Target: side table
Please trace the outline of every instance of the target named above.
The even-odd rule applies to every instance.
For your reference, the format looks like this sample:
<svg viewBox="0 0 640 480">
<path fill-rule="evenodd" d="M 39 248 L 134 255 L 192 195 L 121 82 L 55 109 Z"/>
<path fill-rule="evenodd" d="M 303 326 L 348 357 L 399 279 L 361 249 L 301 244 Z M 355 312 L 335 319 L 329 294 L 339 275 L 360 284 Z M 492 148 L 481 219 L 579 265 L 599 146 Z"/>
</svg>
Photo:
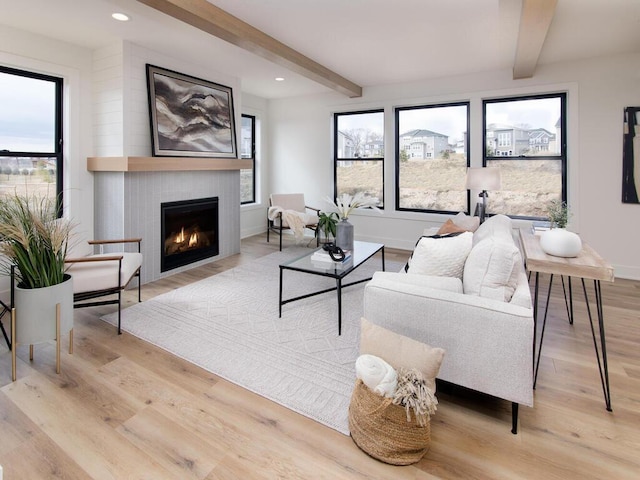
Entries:
<svg viewBox="0 0 640 480">
<path fill-rule="evenodd" d="M 590 325 L 605 401 L 606 409 L 612 411 L 607 359 L 602 296 L 600 281 L 614 282 L 614 269 L 588 245 L 583 243 L 583 248 L 577 257 L 571 258 L 556 257 L 548 255 L 541 249 L 539 237 L 527 229 L 520 229 L 520 237 L 527 270 L 531 273 L 535 273 L 534 292 L 534 343 L 533 347 L 534 365 L 534 377 L 533 388 L 535 388 L 543 341 L 552 284 L 554 275 L 568 276 L 569 285 L 569 301 L 568 305 L 563 277 L 563 287 L 570 323 L 573 323 L 573 304 L 571 286 L 571 277 L 579 278 L 581 282 Z M 549 274 L 550 278 L 540 339 L 536 361 L 536 348 L 538 308 L 538 298 L 541 273 Z M 585 280 L 594 280 L 595 306 L 598 321 L 598 336 L 595 328 Z"/>
</svg>

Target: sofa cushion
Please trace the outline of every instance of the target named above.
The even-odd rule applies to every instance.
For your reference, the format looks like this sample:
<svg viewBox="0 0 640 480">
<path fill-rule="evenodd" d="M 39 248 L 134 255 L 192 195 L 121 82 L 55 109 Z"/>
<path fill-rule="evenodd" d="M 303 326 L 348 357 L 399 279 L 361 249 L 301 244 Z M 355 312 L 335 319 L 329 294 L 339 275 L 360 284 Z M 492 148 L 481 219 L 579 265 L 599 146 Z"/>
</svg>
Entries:
<svg viewBox="0 0 640 480">
<path fill-rule="evenodd" d="M 473 245 L 477 244 L 484 239 L 492 237 L 500 237 L 510 241 L 512 240 L 512 223 L 510 218 L 502 214 L 498 214 L 489 218 L 479 226 L 473 235 Z"/>
<path fill-rule="evenodd" d="M 372 323 L 363 317 L 361 321 L 360 354 L 370 354 L 381 358 L 396 369 L 404 368 L 408 369 L 415 368 L 421 371 L 429 388 L 434 392 L 436 388 L 435 379 L 438 374 L 445 353 L 444 349 L 430 346 L 424 343 L 396 333 Z"/>
<path fill-rule="evenodd" d="M 485 239 L 474 245 L 466 260 L 464 267 L 463 283 L 464 293 L 506 302 L 510 302 L 518 282 L 518 276 L 523 266 L 522 258 L 519 250 L 513 241 L 504 239 L 499 236 L 493 236 Z"/>
<path fill-rule="evenodd" d="M 444 235 L 454 233 L 459 233 L 467 231 L 465 228 L 457 225 L 449 218 L 439 229 L 437 232 L 437 235 Z"/>
<path fill-rule="evenodd" d="M 465 261 L 471 249 L 473 234 L 469 232 L 464 232 L 460 233 L 447 235 L 424 236 L 419 239 L 410 258 L 405 267 L 406 273 L 462 278 Z"/>
<path fill-rule="evenodd" d="M 479 217 L 466 215 L 464 212 L 460 212 L 455 216 L 454 216 L 452 220 L 454 224 L 465 229 L 467 231 L 475 232 L 479 227 Z"/>
</svg>

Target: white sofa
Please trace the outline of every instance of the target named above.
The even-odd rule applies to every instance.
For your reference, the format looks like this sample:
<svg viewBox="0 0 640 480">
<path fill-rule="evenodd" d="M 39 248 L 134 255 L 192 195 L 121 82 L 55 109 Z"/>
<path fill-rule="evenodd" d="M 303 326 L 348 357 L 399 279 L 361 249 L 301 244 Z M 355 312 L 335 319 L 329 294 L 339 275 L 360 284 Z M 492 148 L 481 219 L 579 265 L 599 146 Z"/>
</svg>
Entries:
<svg viewBox="0 0 640 480">
<path fill-rule="evenodd" d="M 509 218 L 501 214 L 490 218 L 473 233 L 471 250 L 464 261 L 463 278 L 416 274 L 402 272 L 376 272 L 364 290 L 364 317 L 375 324 L 432 346 L 445 348 L 446 353 L 438 375 L 439 379 L 507 400 L 512 402 L 512 432 L 517 434 L 518 404 L 533 406 L 533 390 L 532 383 L 534 320 L 530 290 L 519 248 L 519 242 Z"/>
</svg>

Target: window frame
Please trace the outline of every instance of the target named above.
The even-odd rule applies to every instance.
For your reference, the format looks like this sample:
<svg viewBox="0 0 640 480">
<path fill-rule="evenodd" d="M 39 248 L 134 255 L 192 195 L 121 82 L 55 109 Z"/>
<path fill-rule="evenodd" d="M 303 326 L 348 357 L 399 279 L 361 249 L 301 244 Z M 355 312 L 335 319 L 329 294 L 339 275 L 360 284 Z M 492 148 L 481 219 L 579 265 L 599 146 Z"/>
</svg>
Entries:
<svg viewBox="0 0 640 480">
<path fill-rule="evenodd" d="M 382 186 L 381 184 L 382 197 L 378 206 L 379 210 L 384 210 L 385 174 L 385 156 L 379 157 L 350 157 L 338 158 L 338 134 L 339 136 L 338 121 L 339 117 L 353 115 L 379 113 L 383 113 L 383 130 L 384 128 L 384 120 L 385 112 L 384 108 L 374 108 L 374 109 L 340 112 L 333 112 L 333 199 L 337 198 L 338 194 L 338 162 L 343 161 L 363 162 L 364 161 L 378 161 L 382 162 Z M 384 144 L 384 129 L 383 131 L 383 146 Z"/>
<path fill-rule="evenodd" d="M 242 113 L 241 116 L 243 118 L 247 118 L 251 119 L 251 157 L 242 157 L 242 144 L 240 150 L 240 158 L 252 159 L 252 168 L 251 166 L 252 174 L 252 199 L 247 201 L 241 201 L 241 205 L 256 204 L 256 116 Z M 241 127 L 241 139 L 242 137 L 242 125 Z"/>
<path fill-rule="evenodd" d="M 551 160 L 561 162 L 561 202 L 567 202 L 568 194 L 567 190 L 568 180 L 567 163 L 568 165 L 567 136 L 567 92 L 561 92 L 533 94 L 492 98 L 482 99 L 482 166 L 486 167 L 488 161 L 502 161 Z M 486 131 L 487 123 L 487 105 L 493 103 L 503 103 L 527 100 L 546 99 L 549 98 L 560 98 L 560 127 L 562 134 L 559 155 L 527 155 L 513 156 L 487 155 L 487 135 Z M 510 218 L 537 221 L 546 221 L 547 219 L 542 217 L 538 217 L 517 215 L 508 215 Z M 488 217 L 494 214 L 487 212 Z"/>
<path fill-rule="evenodd" d="M 466 168 L 470 168 L 471 157 L 470 153 L 471 109 L 471 101 L 457 101 L 434 104 L 427 104 L 399 107 L 394 107 L 395 153 L 395 210 L 405 212 L 431 213 L 442 214 L 455 214 L 459 212 L 458 210 L 454 211 L 429 209 L 413 208 L 400 207 L 400 129 L 400 112 L 405 111 L 429 108 L 436 108 L 462 106 L 466 106 L 467 110 L 466 121 Z M 466 190 L 466 214 L 469 214 L 471 199 L 470 191 Z"/>
<path fill-rule="evenodd" d="M 62 77 L 54 76 L 6 66 L 0 64 L 0 72 L 7 74 L 51 82 L 55 85 L 55 101 L 54 152 L 46 152 L 12 151 L 0 150 L 0 157 L 20 157 L 43 158 L 56 158 L 56 195 L 58 212 L 58 216 L 62 218 L 64 202 L 63 204 L 64 154 L 63 149 L 64 145 L 63 132 L 63 91 L 64 82 Z"/>
</svg>

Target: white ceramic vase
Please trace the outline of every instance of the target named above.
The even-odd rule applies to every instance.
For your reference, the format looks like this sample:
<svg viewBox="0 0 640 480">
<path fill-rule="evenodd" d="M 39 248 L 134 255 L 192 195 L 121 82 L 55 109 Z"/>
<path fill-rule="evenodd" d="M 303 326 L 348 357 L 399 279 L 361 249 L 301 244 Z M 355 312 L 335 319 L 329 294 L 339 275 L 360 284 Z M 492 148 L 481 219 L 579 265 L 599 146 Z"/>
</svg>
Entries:
<svg viewBox="0 0 640 480">
<path fill-rule="evenodd" d="M 582 248 L 582 243 L 580 238 L 576 233 L 568 231 L 564 228 L 554 228 L 547 231 L 543 232 L 540 238 L 540 245 L 543 251 L 549 255 L 568 258 L 577 256 L 580 252 Z"/>
</svg>

